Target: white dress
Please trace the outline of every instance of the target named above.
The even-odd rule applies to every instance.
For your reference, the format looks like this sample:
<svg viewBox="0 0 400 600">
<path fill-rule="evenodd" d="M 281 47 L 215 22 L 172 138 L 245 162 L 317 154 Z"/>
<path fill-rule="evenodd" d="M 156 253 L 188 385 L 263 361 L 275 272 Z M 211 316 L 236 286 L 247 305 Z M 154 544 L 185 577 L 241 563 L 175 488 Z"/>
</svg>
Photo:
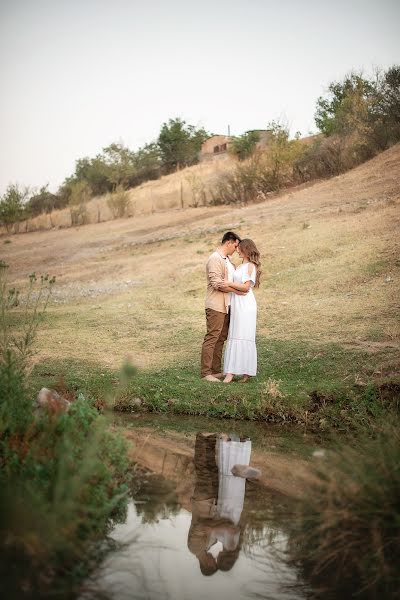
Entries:
<svg viewBox="0 0 400 600">
<path fill-rule="evenodd" d="M 255 341 L 257 310 L 257 303 L 252 288 L 255 284 L 256 278 L 256 267 L 249 263 L 244 263 L 235 270 L 233 277 L 233 282 L 244 283 L 250 280 L 251 284 L 249 291 L 246 295 L 238 295 L 231 292 L 231 308 L 229 332 L 224 355 L 224 373 L 231 373 L 237 375 L 244 375 L 255 376 L 257 372 L 257 353 Z"/>
<path fill-rule="evenodd" d="M 217 513 L 219 517 L 228 519 L 236 526 L 239 522 L 243 508 L 245 493 L 246 479 L 232 475 L 232 469 L 236 464 L 249 466 L 251 454 L 251 440 L 242 441 L 232 441 L 218 440 L 217 445 L 217 461 L 219 472 L 219 484 L 217 508 Z"/>
</svg>

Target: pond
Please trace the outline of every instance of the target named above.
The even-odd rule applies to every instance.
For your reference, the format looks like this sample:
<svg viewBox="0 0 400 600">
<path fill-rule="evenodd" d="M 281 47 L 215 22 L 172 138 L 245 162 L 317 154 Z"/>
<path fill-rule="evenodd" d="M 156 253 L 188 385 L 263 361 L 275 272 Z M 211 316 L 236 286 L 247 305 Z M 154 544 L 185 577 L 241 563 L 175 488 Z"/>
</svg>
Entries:
<svg viewBox="0 0 400 600">
<path fill-rule="evenodd" d="M 221 600 L 260 598 L 295 600 L 306 597 L 307 591 L 295 566 L 287 560 L 290 547 L 289 527 L 293 512 L 293 498 L 296 494 L 296 474 L 307 466 L 307 462 L 320 444 L 319 438 L 291 429 L 289 433 L 266 425 L 237 422 L 155 416 L 114 415 L 109 418 L 133 443 L 132 455 L 136 468 L 126 521 L 115 526 L 111 535 L 117 546 L 107 557 L 91 579 L 97 594 L 114 600 L 139 599 L 207 600 L 212 597 Z M 251 466 L 261 471 L 257 479 L 248 479 L 231 473 L 234 464 Z"/>
</svg>

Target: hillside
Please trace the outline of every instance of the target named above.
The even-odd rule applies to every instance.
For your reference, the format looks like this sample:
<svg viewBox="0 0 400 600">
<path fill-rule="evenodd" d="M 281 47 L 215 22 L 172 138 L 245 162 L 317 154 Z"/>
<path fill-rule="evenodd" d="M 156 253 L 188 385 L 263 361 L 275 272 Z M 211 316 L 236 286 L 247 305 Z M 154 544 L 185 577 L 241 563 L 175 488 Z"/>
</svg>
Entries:
<svg viewBox="0 0 400 600">
<path fill-rule="evenodd" d="M 48 330 L 41 333 L 41 356 L 86 357 L 89 339 L 92 359 L 108 365 L 117 365 L 129 351 L 141 365 L 166 364 L 185 355 L 187 347 L 167 343 L 171 325 L 176 333 L 191 331 L 197 348 L 203 332 L 204 265 L 208 254 L 217 244 L 222 231 L 233 228 L 243 237 L 250 236 L 258 243 L 263 256 L 264 282 L 258 294 L 259 312 L 259 334 L 267 337 L 335 341 L 371 349 L 396 346 L 399 339 L 398 304 L 399 270 L 398 247 L 400 184 L 400 144 L 344 175 L 287 193 L 263 203 L 242 208 L 225 206 L 180 209 L 74 228 L 15 235 L 2 248 L 2 258 L 10 264 L 10 278 L 20 285 L 31 271 L 55 273 L 57 282 Z"/>
<path fill-rule="evenodd" d="M 204 198 L 207 202 L 211 199 L 210 190 L 219 174 L 230 170 L 236 165 L 236 161 L 229 155 L 223 155 L 219 160 L 208 162 L 203 162 L 170 174 L 163 176 L 159 179 L 148 181 L 127 191 L 130 203 L 126 216 L 134 217 L 177 208 L 195 207 L 204 204 Z M 59 210 L 55 210 L 48 214 L 42 214 L 15 225 L 14 229 L 23 232 L 29 232 L 57 228 L 67 228 L 71 226 L 71 211 L 69 207 Z M 108 221 L 114 218 L 107 202 L 107 195 L 99 197 L 95 197 L 86 203 L 86 222 L 90 224 Z M 0 233 L 6 233 L 5 228 L 0 227 Z"/>
</svg>

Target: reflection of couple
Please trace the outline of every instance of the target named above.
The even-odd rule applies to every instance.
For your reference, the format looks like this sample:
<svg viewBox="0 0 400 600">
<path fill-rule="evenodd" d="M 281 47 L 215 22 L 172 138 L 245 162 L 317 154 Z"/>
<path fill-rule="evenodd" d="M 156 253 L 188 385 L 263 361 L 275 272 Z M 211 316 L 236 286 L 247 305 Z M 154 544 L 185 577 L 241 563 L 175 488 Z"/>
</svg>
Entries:
<svg viewBox="0 0 400 600">
<path fill-rule="evenodd" d="M 201 358 L 201 377 L 208 381 L 219 382 L 221 375 L 221 367 L 222 351 L 225 340 L 227 340 L 224 357 L 224 383 L 230 383 L 235 375 L 243 375 L 242 382 L 246 381 L 257 373 L 257 353 L 255 341 L 257 306 L 252 287 L 258 287 L 261 273 L 260 264 L 260 255 L 253 241 L 249 239 L 241 239 L 233 232 L 228 232 L 223 235 L 221 245 L 208 259 L 206 270 L 207 277 L 206 316 L 207 332 L 203 342 Z M 230 259 L 236 250 L 243 261 L 239 267 L 235 268 Z"/>
<path fill-rule="evenodd" d="M 196 437 L 195 454 L 196 483 L 192 499 L 192 520 L 188 536 L 188 549 L 198 558 L 201 572 L 205 575 L 213 575 L 217 570 L 229 571 L 235 563 L 238 557 L 240 549 L 240 531 L 239 523 L 243 507 L 245 491 L 246 479 L 232 475 L 231 470 L 235 464 L 248 465 L 250 460 L 251 448 L 250 440 L 232 440 L 226 436 L 199 433 Z M 216 557 L 211 550 L 216 547 L 217 542 L 222 543 L 222 548 Z"/>
</svg>

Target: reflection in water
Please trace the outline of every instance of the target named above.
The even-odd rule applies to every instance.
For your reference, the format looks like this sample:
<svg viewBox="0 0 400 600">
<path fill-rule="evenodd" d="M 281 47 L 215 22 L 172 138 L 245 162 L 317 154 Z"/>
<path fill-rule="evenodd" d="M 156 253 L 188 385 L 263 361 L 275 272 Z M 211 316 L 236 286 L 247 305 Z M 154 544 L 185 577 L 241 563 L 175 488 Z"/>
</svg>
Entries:
<svg viewBox="0 0 400 600">
<path fill-rule="evenodd" d="M 198 433 L 196 437 L 194 462 L 196 471 L 196 482 L 192 500 L 192 519 L 188 537 L 188 548 L 198 559 L 202 575 L 213 575 L 217 570 L 228 571 L 232 568 L 238 557 L 240 549 L 240 536 L 241 530 L 239 524 L 244 502 L 246 481 L 242 478 L 233 476 L 231 472 L 232 467 L 237 464 L 248 465 L 250 461 L 251 447 L 251 441 L 247 439 L 243 440 L 208 434 Z M 218 541 L 223 546 L 217 550 L 216 556 L 212 551 L 213 546 L 217 547 Z"/>
<path fill-rule="evenodd" d="M 283 551 L 286 547 L 285 520 L 282 516 L 282 497 L 274 495 L 258 485 L 232 475 L 231 470 L 235 464 L 249 465 L 251 452 L 251 440 L 232 436 L 198 433 L 193 448 L 183 455 L 172 449 L 159 451 L 154 444 L 145 457 L 145 449 L 141 449 L 142 464 L 149 468 L 151 458 L 155 474 L 145 470 L 137 480 L 126 523 L 115 527 L 113 537 L 122 548 L 110 555 L 95 576 L 97 586 L 101 593 L 114 600 L 137 599 L 209 600 L 210 595 L 221 600 L 232 600 L 259 597 L 274 599 L 297 600 L 304 596 L 293 587 L 297 581 L 296 572 L 278 559 L 276 549 Z"/>
</svg>

